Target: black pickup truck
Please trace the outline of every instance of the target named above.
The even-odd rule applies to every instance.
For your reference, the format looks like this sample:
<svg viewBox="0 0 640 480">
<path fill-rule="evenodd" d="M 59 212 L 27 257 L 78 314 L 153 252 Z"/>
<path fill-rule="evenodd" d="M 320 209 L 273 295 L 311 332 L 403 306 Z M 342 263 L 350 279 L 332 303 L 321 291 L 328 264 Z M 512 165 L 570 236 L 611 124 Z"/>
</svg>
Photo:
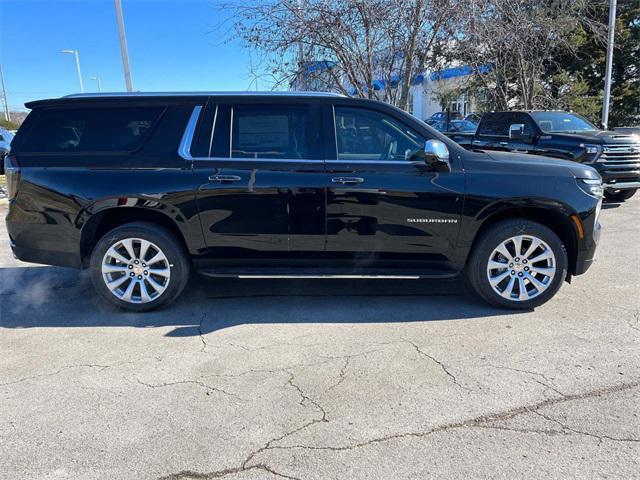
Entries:
<svg viewBox="0 0 640 480">
<path fill-rule="evenodd" d="M 603 179 L 605 190 L 605 197 L 614 201 L 623 201 L 632 197 L 640 186 L 640 136 L 633 133 L 601 130 L 578 114 L 561 111 L 509 111 L 505 112 L 492 112 L 484 114 L 475 133 L 454 132 L 446 134 L 459 144 L 468 148 L 526 153 L 570 160 L 590 165 L 596 169 Z"/>
</svg>

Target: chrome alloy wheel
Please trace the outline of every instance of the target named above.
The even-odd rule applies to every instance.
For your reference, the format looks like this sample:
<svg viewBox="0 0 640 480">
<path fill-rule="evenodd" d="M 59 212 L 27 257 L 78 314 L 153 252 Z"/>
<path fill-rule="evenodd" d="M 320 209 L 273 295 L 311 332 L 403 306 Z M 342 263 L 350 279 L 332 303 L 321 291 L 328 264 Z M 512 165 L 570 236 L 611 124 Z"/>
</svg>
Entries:
<svg viewBox="0 0 640 480">
<path fill-rule="evenodd" d="M 120 300 L 130 303 L 148 303 L 161 296 L 168 286 L 170 279 L 170 265 L 166 256 L 158 246 L 146 240 L 137 238 L 126 238 L 115 243 L 108 249 L 103 258 L 101 270 L 104 282 L 108 289 Z"/>
<path fill-rule="evenodd" d="M 547 243 L 534 236 L 528 235 L 518 235 L 503 241 L 490 255 L 487 267 L 487 274 L 491 287 L 501 296 L 512 301 L 526 301 L 536 297 L 545 291 L 553 281 L 556 271 L 556 261 L 554 253 Z"/>
</svg>

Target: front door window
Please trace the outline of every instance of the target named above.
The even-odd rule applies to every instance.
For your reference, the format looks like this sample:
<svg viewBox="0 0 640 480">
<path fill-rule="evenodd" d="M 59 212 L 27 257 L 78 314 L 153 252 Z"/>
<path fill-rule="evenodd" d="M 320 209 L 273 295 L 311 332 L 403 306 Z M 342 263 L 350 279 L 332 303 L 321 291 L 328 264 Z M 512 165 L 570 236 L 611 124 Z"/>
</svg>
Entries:
<svg viewBox="0 0 640 480">
<path fill-rule="evenodd" d="M 419 150 L 424 148 L 425 139 L 403 124 L 391 117 L 376 111 L 357 108 L 335 108 L 336 133 L 338 160 L 383 161 L 407 161 Z"/>
</svg>

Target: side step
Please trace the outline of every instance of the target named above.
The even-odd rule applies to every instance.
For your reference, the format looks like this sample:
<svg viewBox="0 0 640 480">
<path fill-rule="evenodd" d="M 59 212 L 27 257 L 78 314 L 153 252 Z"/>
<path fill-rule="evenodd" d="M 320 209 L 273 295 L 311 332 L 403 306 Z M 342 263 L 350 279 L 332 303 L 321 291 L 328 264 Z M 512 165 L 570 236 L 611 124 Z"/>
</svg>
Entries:
<svg viewBox="0 0 640 480">
<path fill-rule="evenodd" d="M 355 270 L 351 268 L 335 268 L 331 269 L 323 268 L 249 268 L 217 267 L 196 270 L 202 275 L 209 277 L 256 279 L 278 278 L 285 279 L 396 279 L 402 280 L 435 278 L 444 279 L 456 278 L 461 272 L 436 270 L 416 270 L 406 269 L 402 270 L 390 269 L 367 269 Z"/>
</svg>

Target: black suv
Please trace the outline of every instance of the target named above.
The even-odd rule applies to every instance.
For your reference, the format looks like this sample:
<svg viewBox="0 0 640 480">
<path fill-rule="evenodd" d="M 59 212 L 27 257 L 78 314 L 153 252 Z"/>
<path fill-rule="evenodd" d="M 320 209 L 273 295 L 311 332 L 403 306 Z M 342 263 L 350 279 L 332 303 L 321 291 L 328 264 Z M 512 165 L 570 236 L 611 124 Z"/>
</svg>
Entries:
<svg viewBox="0 0 640 480">
<path fill-rule="evenodd" d="M 601 178 L 593 168 L 568 161 L 508 153 L 468 151 L 403 111 L 383 103 L 320 93 L 301 94 L 178 93 L 174 94 L 113 94 L 79 95 L 27 103 L 32 110 L 14 140 L 6 164 L 10 205 L 6 222 L 14 254 L 23 261 L 90 269 L 97 292 L 119 307 L 138 312 L 169 304 L 183 291 L 191 267 L 212 276 L 302 276 L 452 278 L 465 270 L 475 290 L 489 303 L 510 308 L 532 308 L 552 298 L 564 280 L 585 272 L 593 260 L 600 228 L 598 221 L 602 197 Z"/>
<path fill-rule="evenodd" d="M 482 118 L 475 134 L 454 133 L 448 135 L 462 145 L 470 144 L 476 148 L 527 153 L 565 159 L 591 165 L 597 170 L 603 179 L 605 190 L 605 197 L 613 201 L 623 201 L 632 197 L 640 186 L 640 135 L 623 132 L 601 130 L 579 115 L 574 113 L 561 111 L 508 111 L 485 113 Z"/>
</svg>

